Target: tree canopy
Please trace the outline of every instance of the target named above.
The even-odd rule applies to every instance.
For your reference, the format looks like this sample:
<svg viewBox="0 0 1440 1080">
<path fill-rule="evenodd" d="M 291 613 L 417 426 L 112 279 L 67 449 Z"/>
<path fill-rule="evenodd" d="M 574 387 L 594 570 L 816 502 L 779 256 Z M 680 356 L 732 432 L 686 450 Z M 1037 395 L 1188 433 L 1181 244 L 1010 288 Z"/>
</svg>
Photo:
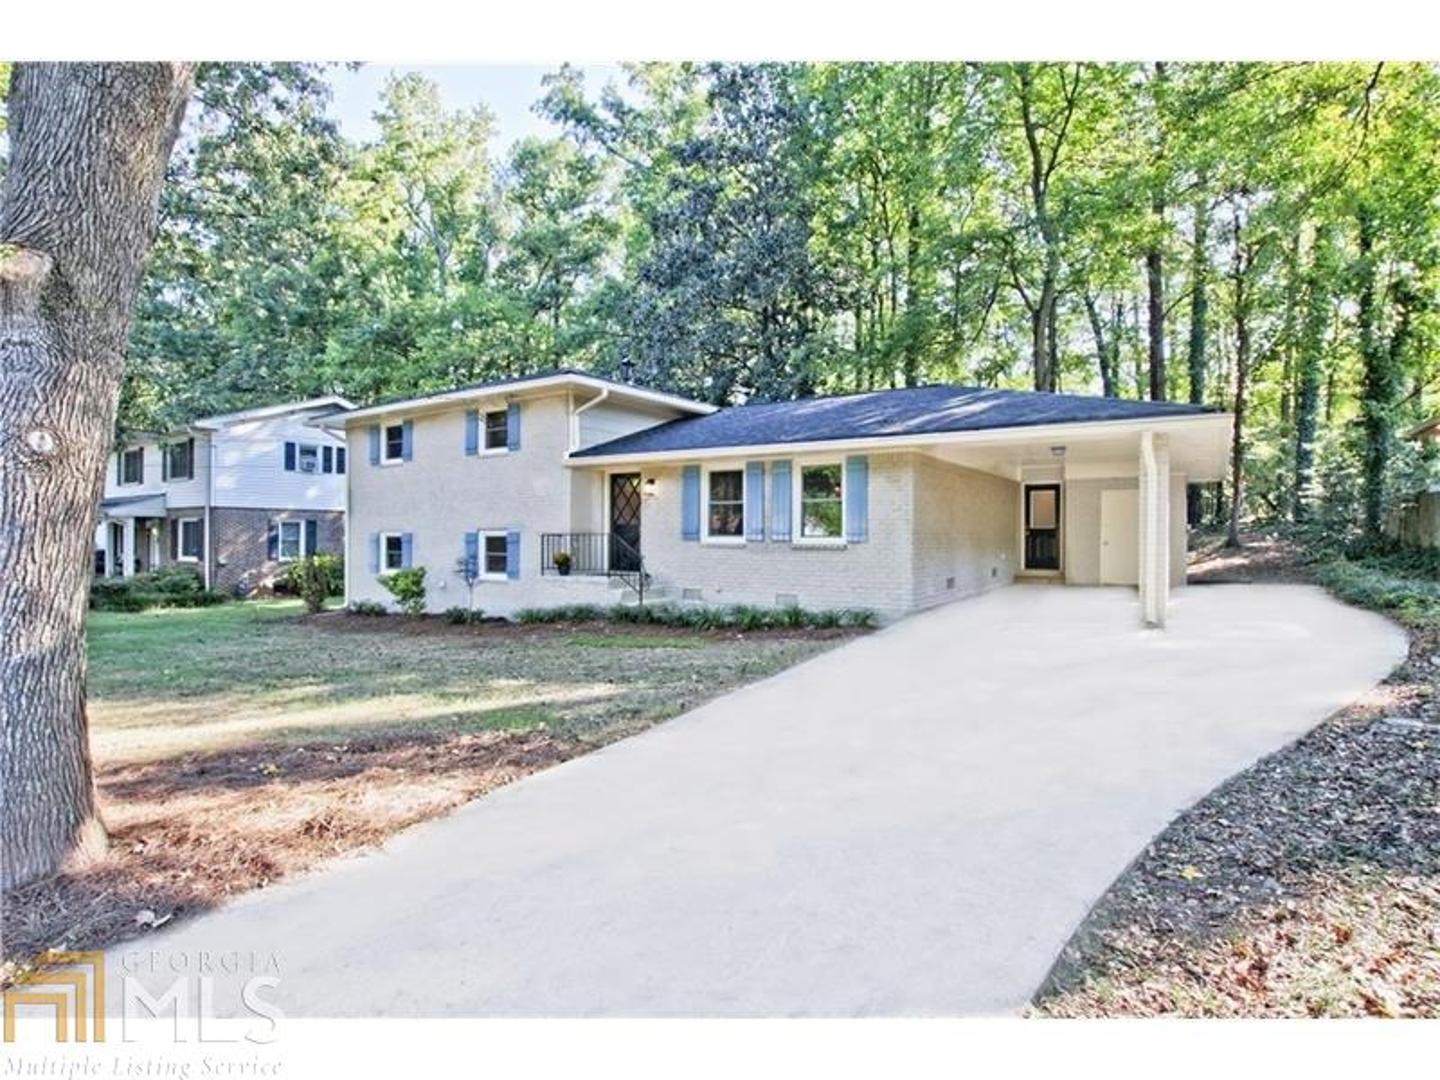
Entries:
<svg viewBox="0 0 1440 1080">
<path fill-rule="evenodd" d="M 1440 272 L 1440 73 L 1434 65 L 1394 63 L 639 64 L 627 68 L 627 82 L 590 97 L 576 69 L 556 70 L 535 106 L 557 133 L 501 148 L 485 109 L 446 110 L 435 87 L 413 74 L 385 86 L 372 143 L 347 143 L 330 118 L 324 73 L 309 64 L 207 64 L 164 199 L 162 228 L 132 337 L 122 422 L 145 427 L 205 411 L 333 390 L 363 401 L 564 365 L 593 369 L 722 403 L 945 381 L 1191 401 L 1227 407 L 1240 417 L 1230 498 L 1210 504 L 1265 518 L 1297 517 L 1372 537 L 1401 472 L 1414 464 L 1396 433 L 1440 404 L 1435 348 Z"/>
</svg>

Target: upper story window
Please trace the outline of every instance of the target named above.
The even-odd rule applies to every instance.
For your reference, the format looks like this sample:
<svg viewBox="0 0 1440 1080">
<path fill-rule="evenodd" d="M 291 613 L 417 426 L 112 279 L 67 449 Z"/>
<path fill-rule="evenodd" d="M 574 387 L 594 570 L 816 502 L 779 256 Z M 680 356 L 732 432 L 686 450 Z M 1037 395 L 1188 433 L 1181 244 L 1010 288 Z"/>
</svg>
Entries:
<svg viewBox="0 0 1440 1080">
<path fill-rule="evenodd" d="M 800 466 L 799 494 L 799 539 L 840 539 L 843 534 L 843 520 L 844 470 L 839 462 Z"/>
<path fill-rule="evenodd" d="M 709 471 L 707 479 L 707 495 L 706 534 L 709 538 L 732 539 L 744 539 L 744 473 L 742 469 Z"/>
<path fill-rule="evenodd" d="M 162 449 L 164 479 L 170 481 L 194 479 L 194 438 L 179 441 L 168 444 Z"/>
<path fill-rule="evenodd" d="M 320 471 L 320 462 L 319 449 L 316 445 L 301 443 L 298 449 L 298 468 L 301 473 L 316 473 Z"/>
<path fill-rule="evenodd" d="M 138 484 L 143 483 L 144 455 L 144 446 L 124 450 L 121 455 L 119 467 L 119 484 Z"/>
<path fill-rule="evenodd" d="M 390 462 L 403 460 L 405 446 L 404 425 L 400 423 L 385 426 L 383 430 L 383 461 Z"/>
<path fill-rule="evenodd" d="M 489 450 L 502 450 L 507 449 L 509 444 L 508 410 L 487 411 L 484 415 L 484 449 Z"/>
<path fill-rule="evenodd" d="M 346 458 L 347 452 L 345 448 L 338 446 L 335 450 L 335 472 L 343 475 L 346 471 Z"/>
</svg>

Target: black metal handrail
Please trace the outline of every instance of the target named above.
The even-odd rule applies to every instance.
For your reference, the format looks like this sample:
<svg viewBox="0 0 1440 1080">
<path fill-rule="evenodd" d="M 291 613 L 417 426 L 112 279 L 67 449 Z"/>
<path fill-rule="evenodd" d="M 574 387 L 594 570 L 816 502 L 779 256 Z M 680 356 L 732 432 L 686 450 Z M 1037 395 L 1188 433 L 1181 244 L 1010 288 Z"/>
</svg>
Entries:
<svg viewBox="0 0 1440 1080">
<path fill-rule="evenodd" d="M 568 556 L 568 574 L 582 576 L 620 577 L 635 592 L 643 605 L 648 575 L 644 568 L 644 560 L 638 549 L 623 537 L 613 533 L 542 533 L 541 538 L 541 574 L 561 574 L 555 556 L 562 554 Z"/>
</svg>

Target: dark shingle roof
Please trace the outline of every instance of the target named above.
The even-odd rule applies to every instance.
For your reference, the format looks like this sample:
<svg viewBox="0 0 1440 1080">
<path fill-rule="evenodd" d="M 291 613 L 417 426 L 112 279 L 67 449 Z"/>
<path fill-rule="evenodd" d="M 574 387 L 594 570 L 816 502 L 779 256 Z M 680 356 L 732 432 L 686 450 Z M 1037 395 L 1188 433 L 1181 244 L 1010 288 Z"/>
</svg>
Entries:
<svg viewBox="0 0 1440 1080">
<path fill-rule="evenodd" d="M 664 452 L 972 431 L 1042 425 L 1175 417 L 1211 412 L 1207 407 L 1184 404 L 1147 402 L 1078 395 L 940 385 L 733 407 L 705 416 L 676 420 L 576 452 L 575 457 Z"/>
</svg>

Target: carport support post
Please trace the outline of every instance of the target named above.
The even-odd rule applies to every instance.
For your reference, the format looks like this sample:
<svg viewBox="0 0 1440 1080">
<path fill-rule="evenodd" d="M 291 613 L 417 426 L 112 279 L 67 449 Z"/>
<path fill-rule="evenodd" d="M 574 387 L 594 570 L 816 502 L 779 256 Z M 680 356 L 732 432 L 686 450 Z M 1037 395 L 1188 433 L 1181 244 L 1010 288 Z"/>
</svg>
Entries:
<svg viewBox="0 0 1440 1080">
<path fill-rule="evenodd" d="M 135 567 L 137 531 L 135 517 L 131 516 L 124 519 L 124 549 L 122 563 L 122 576 L 126 578 L 133 576 Z"/>
<path fill-rule="evenodd" d="M 1140 540 L 1138 577 L 1143 620 L 1147 627 L 1164 628 L 1169 599 L 1170 563 L 1169 525 L 1170 521 L 1170 496 L 1168 436 L 1145 430 L 1141 435 L 1139 479 Z"/>
</svg>

